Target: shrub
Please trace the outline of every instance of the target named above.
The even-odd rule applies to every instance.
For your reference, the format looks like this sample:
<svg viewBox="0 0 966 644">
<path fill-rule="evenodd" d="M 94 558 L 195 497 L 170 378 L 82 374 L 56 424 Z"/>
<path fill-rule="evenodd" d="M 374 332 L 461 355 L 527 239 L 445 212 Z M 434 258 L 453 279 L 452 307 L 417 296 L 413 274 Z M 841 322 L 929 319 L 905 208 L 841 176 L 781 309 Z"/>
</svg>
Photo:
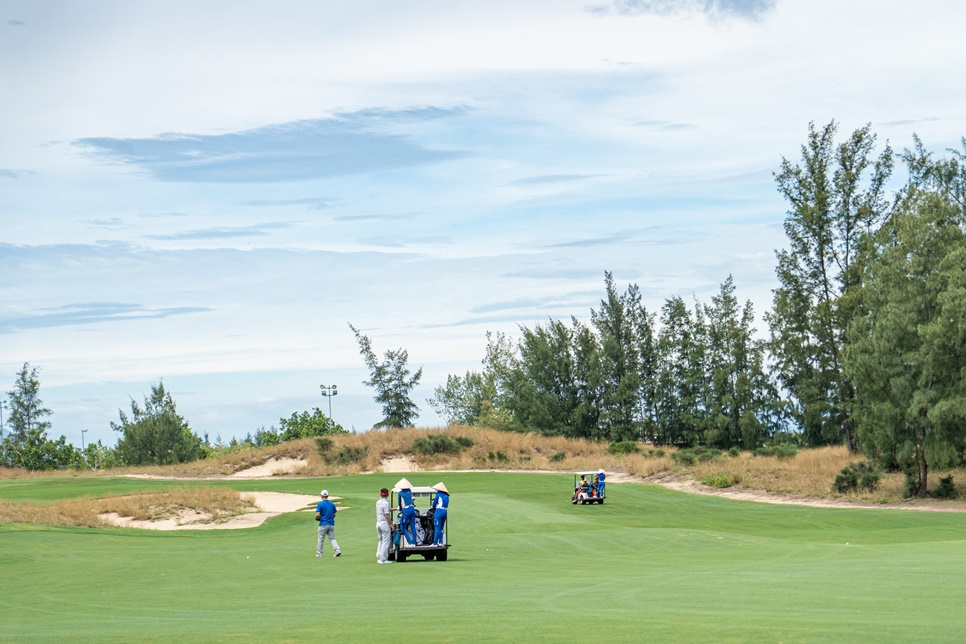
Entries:
<svg viewBox="0 0 966 644">
<path fill-rule="evenodd" d="M 552 462 L 561 462 L 566 459 L 567 455 L 564 451 L 560 451 L 551 456 L 549 460 Z"/>
<path fill-rule="evenodd" d="M 700 478 L 701 482 L 707 485 L 717 488 L 727 488 L 733 486 L 737 482 L 734 476 L 728 473 L 719 471 L 715 471 L 714 473 Z"/>
<path fill-rule="evenodd" d="M 879 471 L 873 464 L 867 462 L 862 462 L 852 463 L 845 467 L 836 477 L 833 483 L 833 489 L 838 492 L 843 494 L 860 490 L 866 490 L 871 491 L 875 490 L 878 485 L 881 476 Z"/>
<path fill-rule="evenodd" d="M 672 454 L 671 458 L 681 465 L 694 465 L 695 463 L 709 461 L 719 458 L 721 454 L 718 450 L 705 446 L 697 446 L 680 450 Z"/>
<path fill-rule="evenodd" d="M 753 451 L 755 456 L 773 456 L 780 460 L 789 459 L 797 455 L 798 448 L 794 444 L 788 443 L 779 443 L 758 448 Z"/>
<path fill-rule="evenodd" d="M 948 476 L 940 479 L 940 483 L 936 490 L 932 491 L 932 496 L 938 498 L 954 498 L 958 495 L 953 480 L 953 475 Z"/>
<path fill-rule="evenodd" d="M 333 442 L 331 438 L 325 437 L 316 437 L 315 441 L 318 453 L 323 460 L 328 461 L 328 451 L 332 448 Z"/>
<path fill-rule="evenodd" d="M 474 445 L 474 440 L 461 436 L 450 436 L 443 434 L 431 434 L 425 437 L 414 439 L 411 450 L 415 453 L 424 455 L 447 454 L 457 454 Z"/>
<path fill-rule="evenodd" d="M 489 451 L 488 454 L 488 460 L 503 463 L 510 461 L 508 457 L 504 452 L 500 451 Z"/>
<path fill-rule="evenodd" d="M 368 446 L 354 447 L 346 446 L 339 450 L 334 459 L 337 465 L 347 465 L 351 463 L 361 462 L 365 459 L 368 453 Z"/>
<path fill-rule="evenodd" d="M 740 456 L 741 452 L 741 449 L 737 446 L 732 446 L 728 451 L 729 456 L 734 458 Z"/>
<path fill-rule="evenodd" d="M 631 453 L 636 453 L 641 451 L 640 448 L 635 441 L 627 440 L 629 441 L 621 441 L 612 443 L 607 447 L 607 452 L 613 455 L 623 455 Z"/>
<path fill-rule="evenodd" d="M 902 470 L 904 479 L 902 490 L 902 497 L 908 499 L 917 496 L 919 491 L 919 484 L 917 471 L 911 468 Z"/>
</svg>

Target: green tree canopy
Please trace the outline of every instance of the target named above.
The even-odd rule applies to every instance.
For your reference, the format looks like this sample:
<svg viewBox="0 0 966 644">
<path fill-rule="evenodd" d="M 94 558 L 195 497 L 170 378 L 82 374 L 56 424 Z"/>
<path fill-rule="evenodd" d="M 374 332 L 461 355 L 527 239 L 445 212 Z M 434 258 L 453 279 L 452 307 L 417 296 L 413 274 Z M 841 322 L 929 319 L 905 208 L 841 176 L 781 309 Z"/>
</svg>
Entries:
<svg viewBox="0 0 966 644">
<path fill-rule="evenodd" d="M 411 393 L 422 377 L 422 367 L 412 374 L 408 365 L 408 352 L 404 349 L 390 350 L 386 351 L 384 361 L 380 362 L 372 348 L 371 340 L 349 323 L 359 345 L 361 354 L 370 372 L 370 379 L 362 383 L 376 390 L 375 400 L 382 405 L 384 419 L 374 426 L 383 428 L 396 427 L 411 427 L 418 416 L 418 407 L 411 398 Z"/>
<path fill-rule="evenodd" d="M 139 406 L 135 400 L 131 399 L 131 416 L 126 415 L 123 410 L 119 410 L 120 423 L 111 423 L 113 430 L 122 434 L 115 449 L 120 460 L 127 465 L 164 465 L 194 461 L 204 457 L 204 441 L 191 430 L 186 420 L 177 412 L 175 403 L 161 381 L 156 385 L 151 384 L 151 396 L 144 398 L 144 407 Z"/>
<path fill-rule="evenodd" d="M 344 434 L 350 433 L 334 422 L 316 406 L 311 413 L 307 411 L 295 412 L 288 418 L 281 418 L 279 422 L 280 440 L 285 441 L 317 436 Z"/>
<path fill-rule="evenodd" d="M 0 443 L 0 463 L 30 470 L 47 470 L 70 465 L 77 459 L 76 448 L 68 444 L 64 435 L 55 441 L 48 438 L 47 431 L 51 426 L 50 421 L 45 419 L 53 413 L 44 406 L 39 394 L 40 385 L 37 368 L 32 368 L 25 362 L 18 373 L 13 390 L 8 393 L 8 403 L 9 415 L 3 420 L 9 429 L 9 433 Z"/>
<path fill-rule="evenodd" d="M 889 212 L 884 190 L 893 168 L 893 156 L 888 144 L 878 157 L 873 157 L 876 138 L 867 125 L 854 131 L 847 141 L 835 146 L 837 125 L 834 121 L 819 129 L 810 123 L 808 142 L 802 146 L 802 161 L 796 165 L 784 158 L 775 181 L 790 207 L 784 225 L 790 248 L 778 252 L 777 276 L 779 283 L 768 319 L 771 330 L 771 349 L 780 383 L 794 401 L 793 410 L 807 445 L 845 442 L 854 451 L 859 447 L 852 425 L 853 386 L 842 366 L 846 330 L 854 310 L 853 290 L 860 285 L 861 267 L 856 263 L 864 236 L 877 229 Z"/>
<path fill-rule="evenodd" d="M 966 257 L 966 236 L 963 231 L 964 220 L 956 205 L 934 192 L 913 194 L 903 210 L 878 233 L 861 295 L 861 313 L 852 321 L 845 365 L 859 393 L 856 416 L 864 451 L 879 462 L 903 468 L 911 484 L 910 494 L 926 495 L 929 469 L 958 465 L 966 447 Z"/>
</svg>

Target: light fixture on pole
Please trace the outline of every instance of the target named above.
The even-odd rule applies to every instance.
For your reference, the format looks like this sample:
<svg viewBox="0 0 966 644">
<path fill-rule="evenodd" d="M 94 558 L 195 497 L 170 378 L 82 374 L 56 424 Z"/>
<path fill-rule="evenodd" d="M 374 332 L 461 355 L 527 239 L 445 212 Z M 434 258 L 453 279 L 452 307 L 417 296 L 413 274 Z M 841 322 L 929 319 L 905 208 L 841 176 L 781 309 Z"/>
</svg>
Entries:
<svg viewBox="0 0 966 644">
<path fill-rule="evenodd" d="M 338 395 L 337 385 L 320 385 L 321 395 L 322 395 L 328 398 L 329 412 L 329 419 L 332 420 L 332 397 Z"/>
<path fill-rule="evenodd" d="M 84 436 L 88 429 L 83 429 L 81 430 L 82 436 L 82 452 L 85 448 L 85 438 Z"/>
<path fill-rule="evenodd" d="M 2 436 L 3 430 L 3 417 L 2 410 L 6 405 L 9 410 L 9 407 L 4 401 L 0 400 L 0 436 Z"/>
</svg>

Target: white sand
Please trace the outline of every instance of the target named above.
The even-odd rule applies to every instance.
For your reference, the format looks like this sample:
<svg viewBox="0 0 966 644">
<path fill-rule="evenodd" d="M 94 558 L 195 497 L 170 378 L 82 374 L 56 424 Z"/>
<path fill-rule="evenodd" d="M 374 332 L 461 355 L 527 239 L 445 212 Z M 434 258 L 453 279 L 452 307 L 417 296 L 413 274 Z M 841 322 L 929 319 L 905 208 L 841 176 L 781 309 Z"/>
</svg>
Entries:
<svg viewBox="0 0 966 644">
<path fill-rule="evenodd" d="M 201 530 L 249 528 L 259 526 L 269 518 L 286 512 L 312 511 L 319 500 L 318 496 L 275 492 L 244 492 L 241 497 L 251 499 L 260 511 L 235 516 L 223 522 L 212 522 L 210 516 L 192 511 L 185 511 L 174 517 L 159 521 L 138 521 L 112 513 L 101 515 L 106 522 L 114 526 L 159 530 Z M 330 497 L 330 500 L 337 500 L 337 497 Z"/>
</svg>

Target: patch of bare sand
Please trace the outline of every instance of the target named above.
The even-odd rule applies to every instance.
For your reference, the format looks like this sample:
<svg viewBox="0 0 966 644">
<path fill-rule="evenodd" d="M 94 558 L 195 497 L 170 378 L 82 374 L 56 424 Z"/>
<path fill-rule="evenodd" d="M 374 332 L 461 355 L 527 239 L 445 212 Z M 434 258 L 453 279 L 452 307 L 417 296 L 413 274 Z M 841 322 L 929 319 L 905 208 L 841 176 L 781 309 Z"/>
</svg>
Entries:
<svg viewBox="0 0 966 644">
<path fill-rule="evenodd" d="M 296 459 L 288 457 L 274 458 L 269 459 L 263 464 L 233 473 L 230 478 L 260 478 L 289 475 L 298 473 L 305 469 L 307 462 L 303 459 Z"/>
<path fill-rule="evenodd" d="M 283 513 L 313 510 L 318 500 L 316 496 L 275 492 L 246 492 L 241 495 L 253 501 L 260 511 L 237 515 L 220 522 L 213 521 L 211 516 L 191 510 L 185 510 L 172 517 L 157 521 L 141 521 L 119 516 L 115 513 L 107 513 L 100 516 L 107 523 L 114 526 L 158 530 L 203 530 L 251 528 L 261 525 L 269 518 Z M 329 497 L 334 501 L 339 497 Z"/>
<path fill-rule="evenodd" d="M 380 463 L 380 467 L 383 473 L 415 472 L 420 471 L 417 463 L 411 457 L 403 455 L 396 456 L 384 459 Z"/>
</svg>

